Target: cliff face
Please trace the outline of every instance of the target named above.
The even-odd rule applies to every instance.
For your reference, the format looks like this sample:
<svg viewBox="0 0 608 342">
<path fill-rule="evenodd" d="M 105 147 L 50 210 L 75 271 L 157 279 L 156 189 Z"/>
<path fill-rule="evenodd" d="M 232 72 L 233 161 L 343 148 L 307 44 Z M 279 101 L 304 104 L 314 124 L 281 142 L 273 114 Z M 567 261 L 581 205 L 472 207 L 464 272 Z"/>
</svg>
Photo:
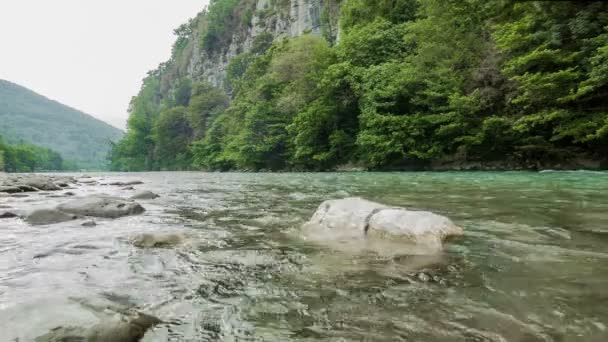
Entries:
<svg viewBox="0 0 608 342">
<path fill-rule="evenodd" d="M 294 37 L 306 33 L 317 35 L 324 35 L 331 40 L 337 40 L 337 20 L 329 20 L 331 13 L 338 13 L 338 0 L 253 0 L 249 5 L 253 7 L 243 10 L 251 13 L 249 18 L 241 12 L 237 25 L 231 28 L 231 34 L 228 45 L 222 47 L 219 51 L 212 53 L 205 51 L 198 39 L 192 39 L 190 53 L 186 63 L 187 77 L 194 80 L 206 80 L 214 86 L 221 88 L 225 79 L 226 69 L 231 59 L 242 53 L 249 51 L 257 37 L 264 35 L 275 40 L 285 37 Z M 196 33 L 192 36 L 197 37 Z"/>
</svg>

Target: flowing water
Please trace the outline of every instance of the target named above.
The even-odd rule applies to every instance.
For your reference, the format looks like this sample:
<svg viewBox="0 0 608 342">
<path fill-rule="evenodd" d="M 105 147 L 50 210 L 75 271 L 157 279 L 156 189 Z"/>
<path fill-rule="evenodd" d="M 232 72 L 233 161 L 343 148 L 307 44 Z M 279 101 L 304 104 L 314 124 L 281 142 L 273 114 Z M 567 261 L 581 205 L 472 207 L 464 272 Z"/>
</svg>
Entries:
<svg viewBox="0 0 608 342">
<path fill-rule="evenodd" d="M 147 210 L 143 215 L 111 220 L 98 220 L 98 227 L 84 228 L 78 221 L 34 228 L 18 219 L 0 220 L 0 341 L 29 341 L 60 325 L 86 326 L 96 322 L 95 305 L 106 306 L 112 303 L 151 313 L 166 321 L 145 336 L 144 341 L 541 341 L 608 341 L 608 174 L 589 172 L 507 173 L 469 173 L 242 174 L 189 173 L 93 174 L 95 180 L 143 180 L 137 190 L 151 190 L 161 195 L 160 199 L 140 201 Z M 357 196 L 396 206 L 429 210 L 448 216 L 465 229 L 465 237 L 450 243 L 444 256 L 432 259 L 402 255 L 339 252 L 328 246 L 313 245 L 301 236 L 299 229 L 323 200 Z M 161 249 L 138 249 L 128 242 L 131 235 L 146 232 L 175 232 L 187 236 L 183 245 Z M 57 204 L 67 200 L 47 194 L 33 194 L 28 197 L 0 197 L 0 204 L 21 210 Z M 78 196 L 95 192 L 128 197 L 132 191 L 97 184 L 74 189 Z"/>
</svg>

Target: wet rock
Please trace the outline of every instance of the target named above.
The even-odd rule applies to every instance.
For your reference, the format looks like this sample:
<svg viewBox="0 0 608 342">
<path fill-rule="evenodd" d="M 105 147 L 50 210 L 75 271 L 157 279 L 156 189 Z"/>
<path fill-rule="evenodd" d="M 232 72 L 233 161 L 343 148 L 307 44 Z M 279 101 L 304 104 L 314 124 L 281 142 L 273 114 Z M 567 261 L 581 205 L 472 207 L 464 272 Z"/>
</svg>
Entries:
<svg viewBox="0 0 608 342">
<path fill-rule="evenodd" d="M 161 197 L 160 196 L 150 191 L 141 191 L 130 197 L 132 199 L 141 199 L 145 200 L 150 199 L 155 199 L 159 197 Z"/>
<path fill-rule="evenodd" d="M 97 226 L 97 223 L 93 220 L 89 220 L 84 222 L 81 224 L 81 226 L 86 227 L 93 227 Z"/>
<path fill-rule="evenodd" d="M 19 193 L 23 192 L 23 190 L 17 186 L 0 186 L 0 192 L 12 194 L 15 193 Z"/>
<path fill-rule="evenodd" d="M 443 242 L 452 237 L 463 235 L 463 230 L 454 224 L 450 219 L 430 212 L 420 211 L 411 211 L 400 208 L 392 208 L 388 209 L 380 210 L 369 218 L 367 229 L 368 236 L 385 236 L 398 237 L 400 240 L 419 245 L 433 246 L 440 250 L 442 249 Z"/>
<path fill-rule="evenodd" d="M 47 225 L 70 221 L 78 218 L 76 215 L 67 213 L 54 209 L 40 209 L 32 212 L 28 214 L 25 218 L 26 222 L 32 225 Z"/>
<path fill-rule="evenodd" d="M 402 208 L 393 208 L 359 198 L 348 198 L 339 200 L 332 200 L 322 203 L 311 219 L 304 227 L 304 231 L 313 239 L 322 241 L 327 239 L 340 241 L 349 240 L 386 240 L 397 243 L 402 243 L 403 250 L 406 254 L 409 250 L 418 254 L 433 254 L 442 251 L 444 241 L 451 237 L 462 235 L 464 231 L 447 218 L 427 211 L 413 211 Z M 400 248 L 399 245 L 394 245 L 390 248 Z"/>
<path fill-rule="evenodd" d="M 23 184 L 33 187 L 40 190 L 47 191 L 54 191 L 61 190 L 61 187 L 60 187 L 54 183 L 52 179 L 47 177 L 29 177 L 31 178 L 26 178 Z"/>
<path fill-rule="evenodd" d="M 3 212 L 1 213 L 0 214 L 0 219 L 14 218 L 18 216 L 18 215 L 12 212 Z"/>
<path fill-rule="evenodd" d="M 73 192 L 67 191 L 69 192 L 67 192 L 62 195 L 67 196 L 73 196 L 77 195 Z"/>
<path fill-rule="evenodd" d="M 184 242 L 184 238 L 181 234 L 154 234 L 146 233 L 144 234 L 137 235 L 130 238 L 131 243 L 136 247 L 141 248 L 168 248 L 176 246 Z"/>
<path fill-rule="evenodd" d="M 72 214 L 86 216 L 109 218 L 117 218 L 125 216 L 141 214 L 146 210 L 141 205 L 136 202 L 124 200 L 120 198 L 99 196 L 92 196 L 86 198 L 78 199 L 59 205 L 57 208 L 61 211 Z"/>
<path fill-rule="evenodd" d="M 28 194 L 20 193 L 14 193 L 10 195 L 12 196 L 10 197 L 19 198 L 25 198 L 30 196 Z"/>
<path fill-rule="evenodd" d="M 120 182 L 113 182 L 109 183 L 109 185 L 114 186 L 128 186 L 144 184 L 142 181 L 134 181 L 122 182 L 118 181 Z"/>
<path fill-rule="evenodd" d="M 58 327 L 52 330 L 47 334 L 40 336 L 35 339 L 36 342 L 64 342 L 71 341 L 94 342 L 137 342 L 141 340 L 149 329 L 162 322 L 161 320 L 153 316 L 141 313 L 136 313 L 132 315 L 118 319 L 105 320 L 89 328 L 75 327 Z"/>
</svg>

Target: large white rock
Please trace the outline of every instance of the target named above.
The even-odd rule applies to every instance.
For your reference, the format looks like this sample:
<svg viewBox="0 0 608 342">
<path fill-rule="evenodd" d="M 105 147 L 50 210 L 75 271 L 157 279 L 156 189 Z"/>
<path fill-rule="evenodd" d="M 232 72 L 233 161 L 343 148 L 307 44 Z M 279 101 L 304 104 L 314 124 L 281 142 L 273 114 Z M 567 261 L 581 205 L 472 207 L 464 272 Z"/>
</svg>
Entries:
<svg viewBox="0 0 608 342">
<path fill-rule="evenodd" d="M 309 222 L 304 225 L 304 232 L 309 239 L 334 245 L 337 241 L 343 246 L 348 246 L 352 248 L 369 248 L 376 251 L 394 254 L 432 254 L 442 252 L 443 244 L 448 238 L 463 235 L 463 230 L 447 218 L 427 211 L 415 211 L 387 206 L 360 198 L 347 198 L 338 200 L 330 200 L 322 203 Z M 379 249 L 389 249 L 392 251 L 379 251 Z"/>
</svg>

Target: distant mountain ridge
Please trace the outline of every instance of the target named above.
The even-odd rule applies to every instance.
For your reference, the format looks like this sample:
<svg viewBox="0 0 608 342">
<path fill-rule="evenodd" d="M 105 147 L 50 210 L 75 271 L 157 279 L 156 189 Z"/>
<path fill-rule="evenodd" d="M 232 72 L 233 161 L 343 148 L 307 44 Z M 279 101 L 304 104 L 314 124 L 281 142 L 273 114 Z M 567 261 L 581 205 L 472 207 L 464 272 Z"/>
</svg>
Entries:
<svg viewBox="0 0 608 342">
<path fill-rule="evenodd" d="M 0 80 L 0 134 L 10 143 L 26 142 L 52 149 L 61 153 L 64 159 L 77 163 L 79 167 L 92 170 L 105 169 L 107 165 L 106 157 L 112 142 L 116 141 L 122 137 L 122 131 L 110 125 L 87 114 L 36 93 L 24 87 L 8 81 Z"/>
</svg>

